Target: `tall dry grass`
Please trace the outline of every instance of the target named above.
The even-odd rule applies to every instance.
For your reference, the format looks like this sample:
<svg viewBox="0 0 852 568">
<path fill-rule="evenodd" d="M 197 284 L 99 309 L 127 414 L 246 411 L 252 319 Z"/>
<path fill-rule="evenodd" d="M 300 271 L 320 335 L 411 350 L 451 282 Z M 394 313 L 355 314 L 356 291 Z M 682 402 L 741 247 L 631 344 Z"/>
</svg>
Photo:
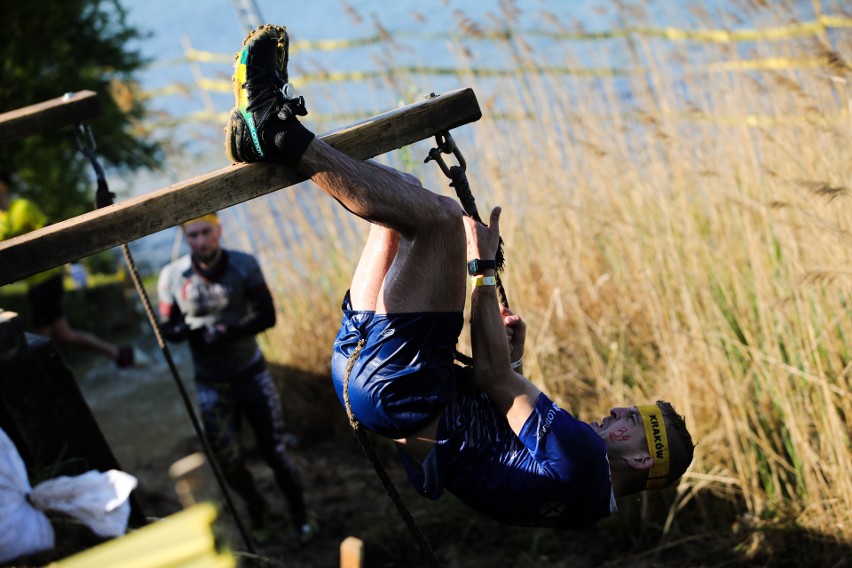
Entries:
<svg viewBox="0 0 852 568">
<path fill-rule="evenodd" d="M 670 531 L 680 512 L 704 498 L 730 503 L 746 526 L 795 526 L 843 541 L 852 538 L 851 354 L 852 312 L 852 195 L 852 31 L 826 31 L 790 39 L 759 39 L 750 43 L 678 42 L 639 33 L 594 45 L 563 42 L 565 67 L 607 69 L 630 63 L 628 75 L 575 75 L 535 67 L 541 55 L 518 33 L 498 44 L 512 73 L 502 80 L 476 75 L 475 50 L 461 41 L 457 51 L 458 85 L 474 87 L 484 110 L 483 120 L 458 130 L 457 138 L 471 166 L 469 175 L 482 212 L 497 204 L 504 206 L 503 227 L 508 262 L 504 280 L 512 307 L 526 318 L 530 332 L 525 360 L 527 373 L 567 409 L 584 419 L 597 419 L 613 405 L 666 398 L 684 414 L 697 444 L 693 465 L 667 499 L 669 514 L 662 532 Z M 339 316 L 339 301 L 353 269 L 366 228 L 314 187 L 306 187 L 253 202 L 248 210 L 257 233 L 248 236 L 276 287 L 282 323 L 268 336 L 268 350 L 278 361 L 325 371 Z M 745 9 L 746 19 L 729 18 L 731 27 L 771 27 L 791 23 L 791 14 L 761 4 Z M 426 146 L 390 160 L 423 176 L 428 187 L 445 188 L 446 180 L 419 165 Z M 429 77 L 396 75 L 378 88 L 431 90 Z M 504 12 L 479 26 L 513 31 L 513 4 L 505 3 Z M 708 527 L 731 521 L 699 506 Z M 774 69 L 732 70 L 774 62 Z"/>
</svg>

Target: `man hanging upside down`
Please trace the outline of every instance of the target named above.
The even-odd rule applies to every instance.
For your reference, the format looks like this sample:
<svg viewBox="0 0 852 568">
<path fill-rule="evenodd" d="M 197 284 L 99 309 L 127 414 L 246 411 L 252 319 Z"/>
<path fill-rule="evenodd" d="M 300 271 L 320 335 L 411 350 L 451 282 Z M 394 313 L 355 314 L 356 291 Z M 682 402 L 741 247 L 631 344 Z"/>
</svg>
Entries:
<svg viewBox="0 0 852 568">
<path fill-rule="evenodd" d="M 354 214 L 372 223 L 370 233 L 343 304 L 343 318 L 332 355 L 334 385 L 342 401 L 347 364 L 360 344 L 350 375 L 349 394 L 354 415 L 366 429 L 395 440 L 411 482 L 422 495 L 437 500 L 445 489 L 489 517 L 508 524 L 581 528 L 615 512 L 615 497 L 672 484 L 682 475 L 692 460 L 693 445 L 683 420 L 667 402 L 615 408 L 599 423 L 584 423 L 560 408 L 520 372 L 526 332 L 524 320 L 500 305 L 495 291 L 494 262 L 499 240 L 500 207 L 493 209 L 487 226 L 470 219 L 455 201 L 422 188 L 412 176 L 346 156 L 313 136 L 296 118 L 307 114 L 303 98 L 285 98 L 282 89 L 287 82 L 288 37 L 284 27 L 264 26 L 249 34 L 237 59 L 234 81 L 236 104 L 226 128 L 227 155 L 236 162 L 277 161 L 294 167 Z M 454 348 L 462 328 L 468 268 L 472 273 L 471 308 L 472 380 L 461 376 L 454 362 Z"/>
</svg>

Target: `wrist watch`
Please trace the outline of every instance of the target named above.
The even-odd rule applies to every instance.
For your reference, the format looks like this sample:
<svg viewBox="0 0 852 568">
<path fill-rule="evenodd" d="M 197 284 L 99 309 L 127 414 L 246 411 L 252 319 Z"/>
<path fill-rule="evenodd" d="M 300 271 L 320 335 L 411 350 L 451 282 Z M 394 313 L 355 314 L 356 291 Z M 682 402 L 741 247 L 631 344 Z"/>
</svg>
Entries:
<svg viewBox="0 0 852 568">
<path fill-rule="evenodd" d="M 486 270 L 496 270 L 496 260 L 489 260 L 473 259 L 468 262 L 468 271 L 469 275 L 475 275 L 482 274 Z"/>
</svg>

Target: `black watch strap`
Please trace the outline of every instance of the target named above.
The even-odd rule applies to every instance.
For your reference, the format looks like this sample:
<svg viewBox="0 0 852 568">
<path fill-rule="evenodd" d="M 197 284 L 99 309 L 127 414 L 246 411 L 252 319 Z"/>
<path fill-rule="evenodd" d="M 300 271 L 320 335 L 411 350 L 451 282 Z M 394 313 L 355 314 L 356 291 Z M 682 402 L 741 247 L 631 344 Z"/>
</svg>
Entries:
<svg viewBox="0 0 852 568">
<path fill-rule="evenodd" d="M 473 259 L 468 262 L 468 271 L 469 275 L 475 275 L 482 274 L 486 270 L 496 270 L 496 260 L 489 260 Z"/>
</svg>

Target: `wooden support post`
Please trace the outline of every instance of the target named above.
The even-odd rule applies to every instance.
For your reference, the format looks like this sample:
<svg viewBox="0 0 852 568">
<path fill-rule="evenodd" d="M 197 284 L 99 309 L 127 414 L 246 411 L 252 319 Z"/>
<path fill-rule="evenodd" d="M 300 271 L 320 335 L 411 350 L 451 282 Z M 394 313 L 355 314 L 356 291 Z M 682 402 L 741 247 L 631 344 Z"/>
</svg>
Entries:
<svg viewBox="0 0 852 568">
<path fill-rule="evenodd" d="M 179 500 L 184 508 L 189 508 L 198 502 L 198 498 L 196 494 L 205 487 L 206 483 L 205 476 L 202 469 L 206 462 L 206 458 L 204 454 L 200 452 L 196 452 L 185 457 L 173 463 L 169 469 L 169 474 L 175 485 L 175 489 Z"/>
<path fill-rule="evenodd" d="M 305 177 L 286 165 L 268 163 L 232 165 L 108 207 L 102 208 L 0 243 L 0 285 L 76 260 L 179 224 L 187 220 L 243 202 L 304 181 Z M 361 122 L 321 135 L 321 139 L 343 152 L 358 159 L 367 159 L 430 137 L 438 133 L 478 120 L 482 115 L 472 89 L 460 89 L 378 115 Z"/>
<path fill-rule="evenodd" d="M 97 117 L 101 112 L 101 108 L 97 93 L 85 90 L 0 114 L 0 143 L 7 142 Z"/>
<path fill-rule="evenodd" d="M 355 537 L 349 536 L 341 542 L 340 549 L 340 568 L 362 568 L 363 562 L 363 541 Z"/>
</svg>

